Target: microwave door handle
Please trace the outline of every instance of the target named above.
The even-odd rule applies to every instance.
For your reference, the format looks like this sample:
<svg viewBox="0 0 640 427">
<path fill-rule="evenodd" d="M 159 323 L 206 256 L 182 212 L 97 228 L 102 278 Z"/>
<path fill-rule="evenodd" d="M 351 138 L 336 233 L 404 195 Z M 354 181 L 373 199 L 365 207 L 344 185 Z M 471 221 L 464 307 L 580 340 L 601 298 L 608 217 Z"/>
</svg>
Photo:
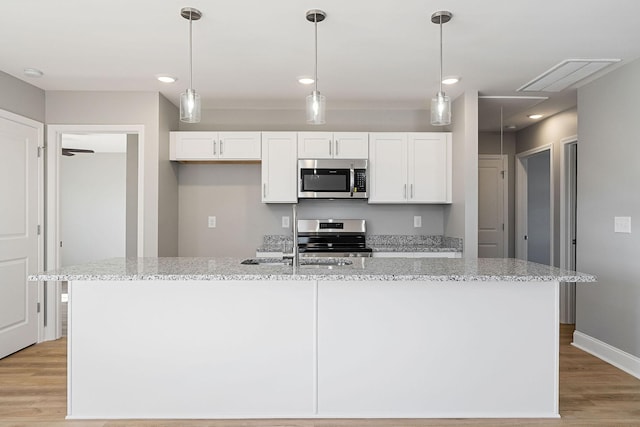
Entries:
<svg viewBox="0 0 640 427">
<path fill-rule="evenodd" d="M 354 193 L 355 181 L 355 173 L 353 165 L 351 165 L 350 172 L 350 197 L 353 197 Z"/>
</svg>

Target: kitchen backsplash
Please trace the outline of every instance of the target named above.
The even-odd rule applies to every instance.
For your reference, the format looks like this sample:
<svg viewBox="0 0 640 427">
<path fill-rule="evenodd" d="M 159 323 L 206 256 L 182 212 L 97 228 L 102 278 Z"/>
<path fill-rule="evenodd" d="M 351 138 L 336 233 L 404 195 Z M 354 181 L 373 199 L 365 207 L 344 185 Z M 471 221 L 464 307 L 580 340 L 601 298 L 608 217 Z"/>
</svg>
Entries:
<svg viewBox="0 0 640 427">
<path fill-rule="evenodd" d="M 384 247 L 399 247 L 418 246 L 441 247 L 449 248 L 457 250 L 462 250 L 463 246 L 463 239 L 459 238 L 448 237 L 440 235 L 366 235 L 366 242 L 367 246 Z M 292 235 L 264 235 L 263 242 L 259 250 L 267 252 L 270 251 L 288 251 L 291 247 L 292 239 Z"/>
</svg>

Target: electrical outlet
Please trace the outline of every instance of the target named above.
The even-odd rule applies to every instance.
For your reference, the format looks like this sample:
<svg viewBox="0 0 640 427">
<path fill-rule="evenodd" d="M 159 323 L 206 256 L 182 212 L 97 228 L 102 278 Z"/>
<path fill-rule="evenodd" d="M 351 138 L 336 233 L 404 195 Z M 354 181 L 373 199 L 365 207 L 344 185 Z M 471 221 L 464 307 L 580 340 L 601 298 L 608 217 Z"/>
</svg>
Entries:
<svg viewBox="0 0 640 427">
<path fill-rule="evenodd" d="M 209 216 L 208 219 L 208 228 L 216 228 L 216 216 Z"/>
<path fill-rule="evenodd" d="M 281 223 L 282 228 L 289 228 L 290 226 L 290 217 L 288 216 L 282 216 Z"/>
<path fill-rule="evenodd" d="M 422 217 L 420 216 L 414 216 L 414 228 L 418 228 L 422 227 Z"/>
<path fill-rule="evenodd" d="M 614 217 L 614 232 L 619 233 L 631 233 L 631 217 Z"/>
</svg>

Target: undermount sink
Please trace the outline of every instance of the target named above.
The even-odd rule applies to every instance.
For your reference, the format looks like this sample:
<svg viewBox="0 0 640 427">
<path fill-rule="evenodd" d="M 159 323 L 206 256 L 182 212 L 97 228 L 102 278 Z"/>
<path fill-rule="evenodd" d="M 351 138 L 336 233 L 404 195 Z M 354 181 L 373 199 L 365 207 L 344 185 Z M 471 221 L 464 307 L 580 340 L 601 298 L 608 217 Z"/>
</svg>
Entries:
<svg viewBox="0 0 640 427">
<path fill-rule="evenodd" d="M 300 266 L 341 266 L 352 265 L 352 261 L 344 259 L 328 258 L 300 258 Z M 240 264 L 249 265 L 292 265 L 292 259 L 283 258 L 268 258 L 252 258 L 243 260 Z"/>
</svg>

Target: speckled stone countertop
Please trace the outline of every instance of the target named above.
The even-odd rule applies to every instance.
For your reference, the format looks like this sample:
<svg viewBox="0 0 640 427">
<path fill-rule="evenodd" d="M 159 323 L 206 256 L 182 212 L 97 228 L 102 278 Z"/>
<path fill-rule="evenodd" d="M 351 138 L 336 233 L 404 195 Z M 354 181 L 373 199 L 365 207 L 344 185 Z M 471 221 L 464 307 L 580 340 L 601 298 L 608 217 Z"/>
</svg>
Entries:
<svg viewBox="0 0 640 427">
<path fill-rule="evenodd" d="M 424 258 L 415 259 L 401 258 L 350 258 L 352 265 L 336 266 L 302 266 L 294 268 L 288 265 L 243 265 L 240 258 L 179 258 L 117 258 L 75 266 L 29 276 L 29 280 L 70 281 L 79 280 L 120 281 L 133 280 L 172 280 L 179 281 L 202 280 L 323 280 L 368 281 L 456 281 L 475 282 L 490 281 L 535 282 L 561 281 L 566 282 L 595 282 L 596 276 L 563 270 L 553 267 L 515 259 L 458 259 Z"/>
<path fill-rule="evenodd" d="M 366 245 L 371 248 L 374 252 L 462 252 L 463 248 L 463 244 L 462 239 L 447 237 L 440 235 L 366 235 Z M 270 253 L 274 253 L 291 252 L 292 236 L 284 235 L 264 235 L 262 246 L 257 249 L 257 252 Z"/>
</svg>

